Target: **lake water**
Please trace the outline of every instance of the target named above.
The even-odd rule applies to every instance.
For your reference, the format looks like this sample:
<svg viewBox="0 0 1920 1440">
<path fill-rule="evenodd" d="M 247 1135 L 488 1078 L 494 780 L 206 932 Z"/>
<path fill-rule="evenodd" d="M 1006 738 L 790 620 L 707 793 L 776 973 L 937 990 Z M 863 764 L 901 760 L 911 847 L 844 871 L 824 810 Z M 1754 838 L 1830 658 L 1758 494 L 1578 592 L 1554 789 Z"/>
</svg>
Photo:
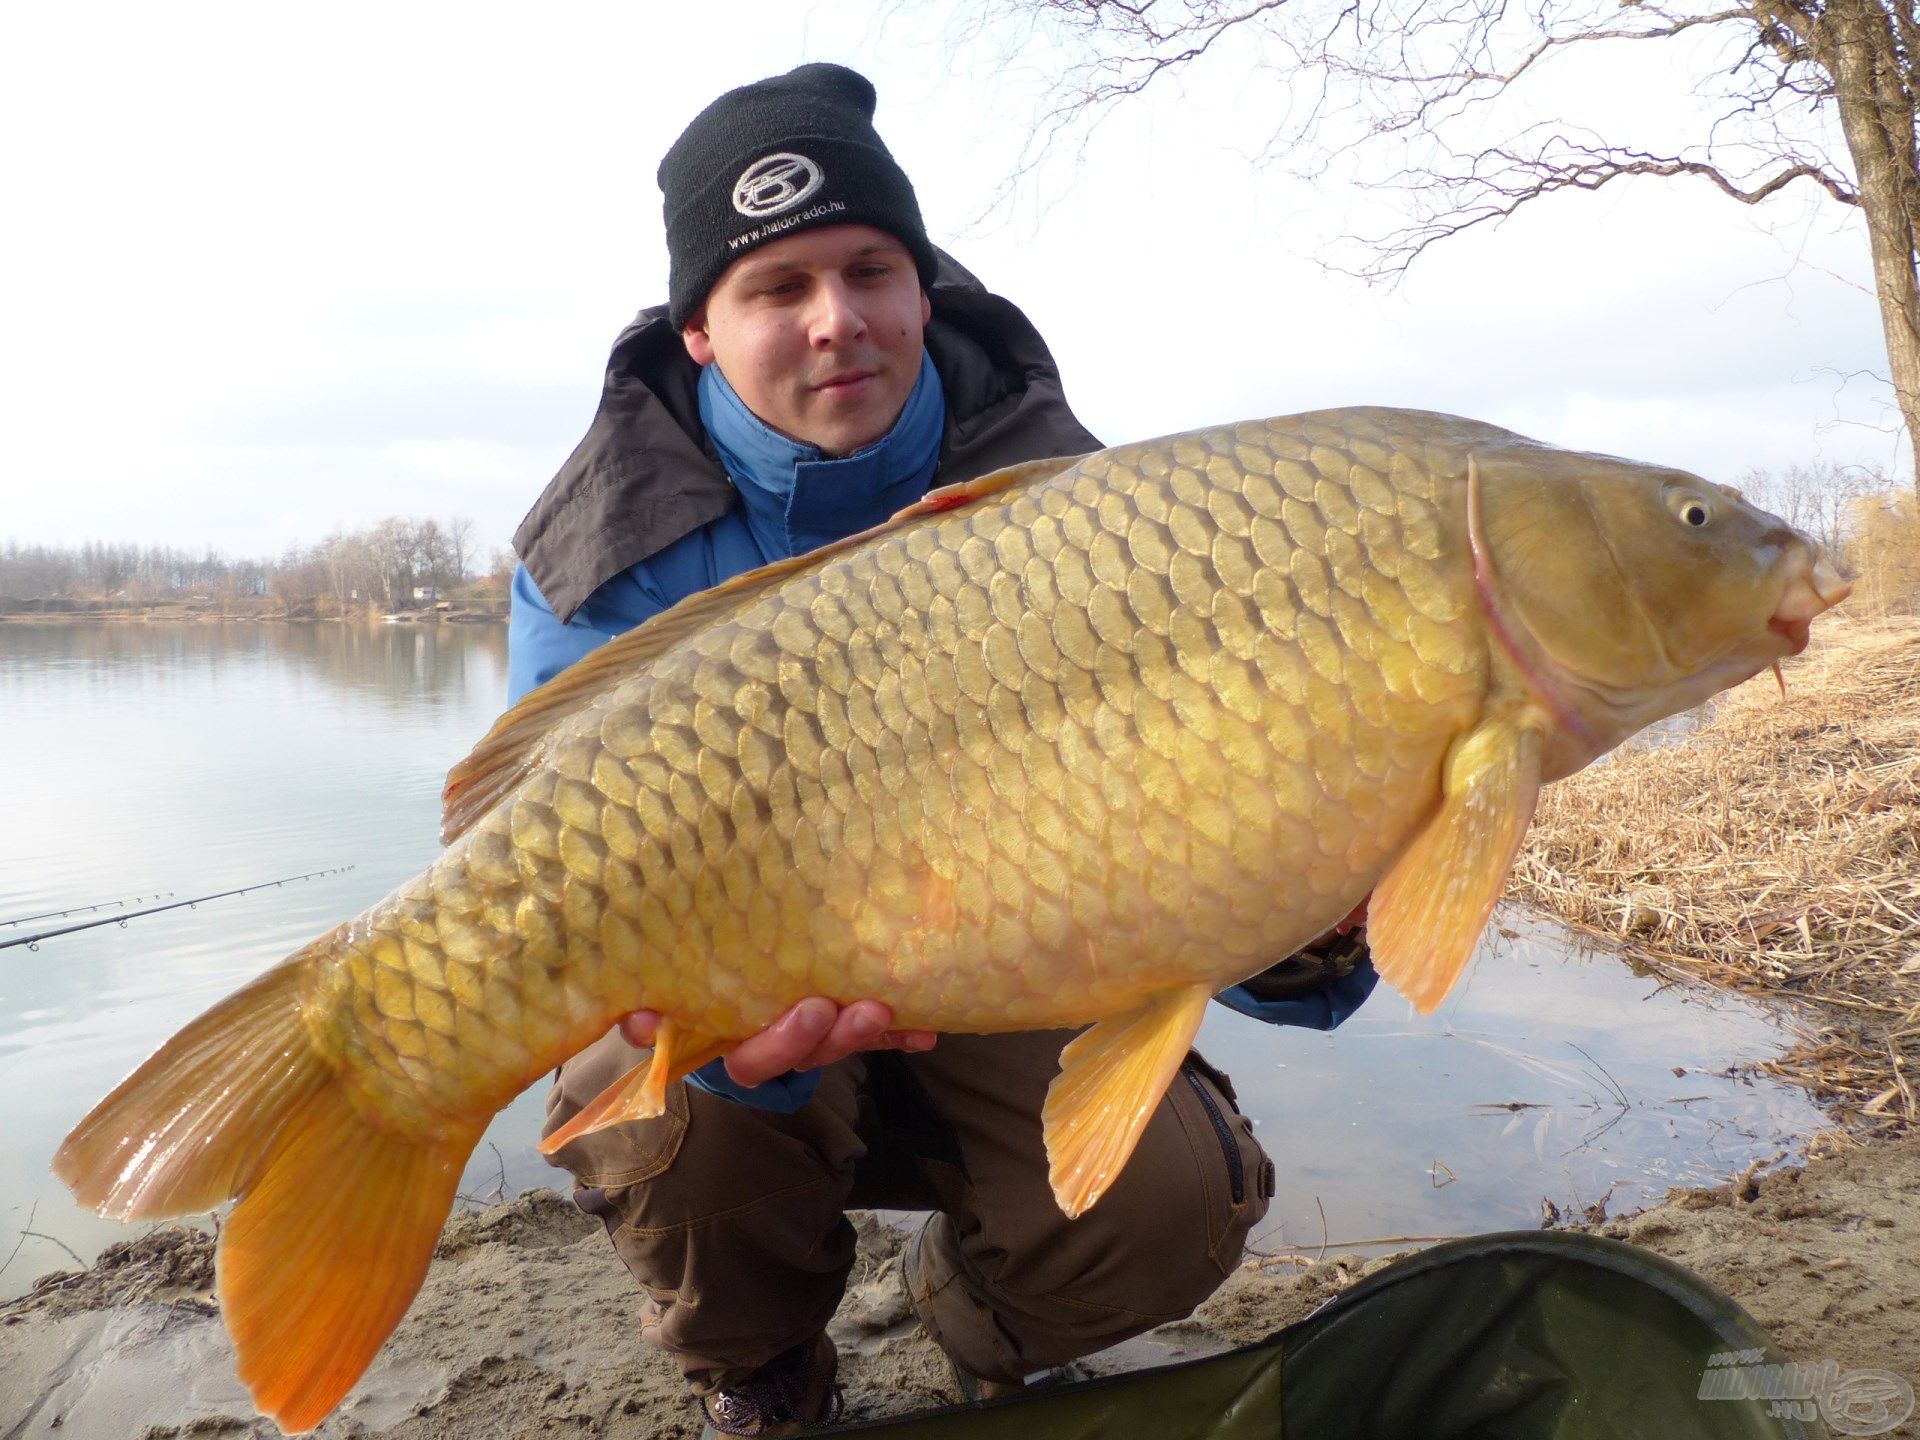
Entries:
<svg viewBox="0 0 1920 1440">
<path fill-rule="evenodd" d="M 435 857 L 441 779 L 495 718 L 505 689 L 505 631 L 489 627 L 233 624 L 0 624 L 0 942 L 92 915 L 6 927 L 8 919 L 156 894 L 180 900 L 324 869 L 338 873 L 0 951 L 0 1297 L 130 1232 L 76 1208 L 47 1168 L 61 1138 L 100 1096 L 188 1018 L 309 939 L 374 902 Z M 1335 1035 L 1273 1029 L 1213 1006 L 1200 1043 L 1234 1078 L 1280 1173 L 1280 1193 L 1260 1245 L 1278 1249 L 1406 1235 L 1443 1235 L 1538 1224 L 1543 1197 L 1568 1210 L 1612 1193 L 1614 1210 L 1641 1206 L 1674 1184 L 1707 1182 L 1802 1142 L 1822 1121 L 1799 1091 L 1718 1073 L 1773 1053 L 1791 1038 L 1770 1012 L 1639 977 L 1612 956 L 1582 954 L 1546 922 L 1509 912 L 1438 1013 L 1425 1018 L 1384 988 Z M 556 1179 L 535 1152 L 542 1085 L 498 1116 L 461 1188 L 478 1198 Z"/>
</svg>

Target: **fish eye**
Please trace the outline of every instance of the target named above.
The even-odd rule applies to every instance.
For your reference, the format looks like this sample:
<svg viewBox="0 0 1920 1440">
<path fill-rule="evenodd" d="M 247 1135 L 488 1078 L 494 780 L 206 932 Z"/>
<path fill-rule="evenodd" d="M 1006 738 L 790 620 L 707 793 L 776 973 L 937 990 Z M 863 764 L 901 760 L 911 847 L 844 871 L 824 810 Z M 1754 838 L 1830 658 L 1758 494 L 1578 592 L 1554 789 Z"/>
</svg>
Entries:
<svg viewBox="0 0 1920 1440">
<path fill-rule="evenodd" d="M 1676 518 L 1690 527 L 1698 528 L 1706 526 L 1714 517 L 1715 509 L 1710 499 L 1694 491 L 1677 489 L 1669 491 L 1666 497 L 1669 508 Z"/>
</svg>

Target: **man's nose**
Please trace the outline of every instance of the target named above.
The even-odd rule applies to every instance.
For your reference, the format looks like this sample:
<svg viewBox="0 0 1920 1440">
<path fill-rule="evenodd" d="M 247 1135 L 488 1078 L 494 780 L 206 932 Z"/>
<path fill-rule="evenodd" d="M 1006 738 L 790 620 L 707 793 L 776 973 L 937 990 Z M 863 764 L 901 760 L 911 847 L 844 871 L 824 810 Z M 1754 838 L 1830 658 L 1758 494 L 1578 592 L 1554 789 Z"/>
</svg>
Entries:
<svg viewBox="0 0 1920 1440">
<path fill-rule="evenodd" d="M 856 298 L 847 286 L 836 277 L 817 284 L 813 297 L 814 303 L 809 320 L 809 338 L 815 348 L 828 348 L 856 341 L 865 334 L 866 325 Z"/>
</svg>

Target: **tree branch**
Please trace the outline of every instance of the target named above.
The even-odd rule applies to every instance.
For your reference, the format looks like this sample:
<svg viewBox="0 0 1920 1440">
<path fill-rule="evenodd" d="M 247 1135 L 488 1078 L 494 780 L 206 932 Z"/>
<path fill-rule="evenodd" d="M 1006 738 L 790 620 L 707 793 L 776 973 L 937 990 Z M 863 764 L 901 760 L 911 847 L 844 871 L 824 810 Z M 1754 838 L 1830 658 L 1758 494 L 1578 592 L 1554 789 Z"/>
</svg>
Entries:
<svg viewBox="0 0 1920 1440">
<path fill-rule="evenodd" d="M 1337 161 L 1351 165 L 1356 186 L 1401 193 L 1409 222 L 1386 238 L 1362 240 L 1372 253 L 1357 275 L 1395 278 L 1436 241 L 1506 219 L 1527 204 L 1563 191 L 1596 191 L 1633 176 L 1700 181 L 1743 205 L 1760 205 L 1802 181 L 1864 215 L 1888 349 L 1890 381 L 1911 434 L 1920 431 L 1920 0 L 1669 0 L 1663 5 L 1630 0 L 979 0 L 994 29 L 1006 18 L 1069 40 L 1086 58 L 1069 63 L 1036 147 L 1190 66 L 1224 66 L 1236 54 L 1280 77 L 1279 121 L 1267 130 L 1266 155 L 1286 152 L 1293 167 L 1317 179 Z M 1565 114 L 1577 100 L 1544 92 L 1549 59 L 1592 45 L 1719 34 L 1737 37 L 1715 54 L 1690 47 L 1694 94 L 1713 108 L 1677 137 L 1643 140 L 1635 117 L 1607 119 L 1611 139 L 1507 116 Z M 1400 152 L 1383 178 L 1372 158 L 1383 140 Z M 1222 43 L 1231 32 L 1245 41 L 1237 51 Z M 1030 149 L 1020 173 L 1039 159 Z"/>
<path fill-rule="evenodd" d="M 1532 154 L 1497 146 L 1472 157 L 1467 174 L 1403 170 L 1390 183 L 1412 195 L 1444 198 L 1415 223 L 1376 241 L 1373 259 L 1353 273 L 1373 281 L 1397 279 L 1429 246 L 1480 226 L 1502 222 L 1527 205 L 1562 191 L 1595 191 L 1627 177 L 1700 178 L 1742 204 L 1758 205 L 1797 180 L 1808 180 L 1842 203 L 1857 207 L 1860 197 L 1840 179 L 1818 166 L 1803 163 L 1787 164 L 1758 182 L 1743 182 L 1707 161 L 1618 149 L 1577 146 L 1557 136 Z"/>
</svg>

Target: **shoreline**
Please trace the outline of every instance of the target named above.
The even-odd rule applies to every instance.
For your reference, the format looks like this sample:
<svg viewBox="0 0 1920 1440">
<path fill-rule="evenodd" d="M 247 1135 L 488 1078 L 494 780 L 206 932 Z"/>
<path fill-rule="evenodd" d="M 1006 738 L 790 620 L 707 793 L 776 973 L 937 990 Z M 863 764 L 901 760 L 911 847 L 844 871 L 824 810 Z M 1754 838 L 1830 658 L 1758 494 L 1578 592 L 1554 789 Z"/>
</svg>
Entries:
<svg viewBox="0 0 1920 1440">
<path fill-rule="evenodd" d="M 342 1408 L 314 1433 L 326 1440 L 510 1440 L 547 1433 L 581 1433 L 617 1440 L 695 1440 L 700 1428 L 672 1363 L 636 1338 L 640 1296 L 595 1223 L 552 1190 L 531 1190 L 514 1200 L 450 1218 L 414 1307 Z M 1911 1137 L 1704 1189 L 1680 1189 L 1639 1213 L 1572 1227 L 1623 1240 L 1685 1264 L 1748 1310 L 1796 1361 L 1892 1371 L 1914 1382 L 1920 1335 L 1914 1256 L 1920 1249 L 1920 1137 Z M 18 1440 L 147 1440 L 278 1435 L 255 1415 L 237 1381 L 211 1292 L 213 1236 L 166 1224 L 110 1250 L 91 1268 L 44 1277 L 35 1292 L 0 1309 L 0 1395 L 22 1398 L 24 1412 L 0 1417 Z M 957 1402 L 942 1355 L 911 1318 L 898 1277 L 903 1233 L 865 1214 L 854 1272 L 831 1331 L 840 1350 L 848 1421 L 879 1418 Z M 1250 1255 L 1195 1315 L 1091 1359 L 1096 1375 L 1185 1359 L 1265 1338 L 1395 1257 Z M 1891 1435 L 1918 1435 L 1911 1418 Z"/>
</svg>

